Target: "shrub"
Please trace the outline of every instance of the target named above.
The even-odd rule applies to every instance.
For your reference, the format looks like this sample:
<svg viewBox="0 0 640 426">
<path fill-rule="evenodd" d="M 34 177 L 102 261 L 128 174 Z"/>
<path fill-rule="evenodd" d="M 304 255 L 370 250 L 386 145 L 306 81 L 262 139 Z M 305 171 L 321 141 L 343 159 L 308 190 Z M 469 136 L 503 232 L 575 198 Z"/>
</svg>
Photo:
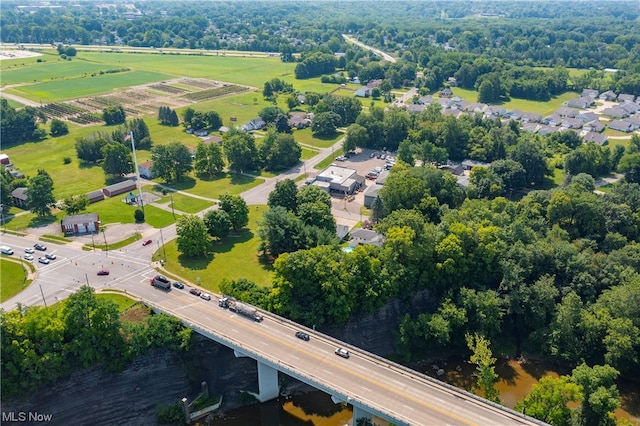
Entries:
<svg viewBox="0 0 640 426">
<path fill-rule="evenodd" d="M 134 217 L 136 222 L 139 223 L 141 223 L 145 221 L 145 215 L 143 210 L 141 209 L 136 209 L 134 213 Z"/>
<path fill-rule="evenodd" d="M 63 162 L 66 166 L 66 164 L 70 164 L 72 160 L 71 159 L 70 157 L 64 157 Z"/>
</svg>

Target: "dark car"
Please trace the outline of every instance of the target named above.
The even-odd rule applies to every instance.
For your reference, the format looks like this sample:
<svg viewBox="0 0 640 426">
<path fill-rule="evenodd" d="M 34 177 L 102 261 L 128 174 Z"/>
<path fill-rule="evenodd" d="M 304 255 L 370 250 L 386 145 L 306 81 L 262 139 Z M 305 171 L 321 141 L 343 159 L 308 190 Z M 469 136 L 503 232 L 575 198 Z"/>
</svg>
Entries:
<svg viewBox="0 0 640 426">
<path fill-rule="evenodd" d="M 142 246 L 146 246 L 152 243 L 152 240 L 150 239 L 145 240 L 142 244 Z"/>
<path fill-rule="evenodd" d="M 180 282 L 175 281 L 175 282 L 172 283 L 173 287 L 180 289 L 184 289 L 184 284 Z"/>
<path fill-rule="evenodd" d="M 190 291 L 190 293 L 196 296 L 200 296 L 201 295 L 201 291 L 199 289 L 195 288 L 191 288 Z"/>
<path fill-rule="evenodd" d="M 156 281 L 164 283 L 169 283 L 169 281 L 165 276 L 161 275 L 156 275 L 152 280 L 152 281 Z"/>
<path fill-rule="evenodd" d="M 102 269 L 97 272 L 98 277 L 99 276 L 104 276 L 109 275 L 109 270 L 105 269 Z"/>
<path fill-rule="evenodd" d="M 33 245 L 36 250 L 42 251 L 46 251 L 47 249 L 47 247 L 41 244 L 37 243 Z"/>
<path fill-rule="evenodd" d="M 348 351 L 342 348 L 336 348 L 335 353 L 337 355 L 344 358 L 349 358 L 349 356 L 350 356 Z"/>
<path fill-rule="evenodd" d="M 295 333 L 295 336 L 300 339 L 307 341 L 309 341 L 310 338 L 309 335 L 303 332 L 298 331 L 298 332 Z"/>
</svg>

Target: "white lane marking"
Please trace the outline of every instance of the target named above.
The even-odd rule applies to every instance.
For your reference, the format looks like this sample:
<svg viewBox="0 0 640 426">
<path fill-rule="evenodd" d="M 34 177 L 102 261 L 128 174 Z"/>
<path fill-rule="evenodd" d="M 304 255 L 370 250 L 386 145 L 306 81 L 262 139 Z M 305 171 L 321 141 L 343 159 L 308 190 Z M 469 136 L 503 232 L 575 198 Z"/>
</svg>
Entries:
<svg viewBox="0 0 640 426">
<path fill-rule="evenodd" d="M 363 386 L 361 386 L 362 389 L 368 392 L 371 392 L 371 389 L 367 388 Z"/>
<path fill-rule="evenodd" d="M 324 372 L 330 375 L 333 375 L 334 373 L 325 369 L 323 369 Z"/>
<path fill-rule="evenodd" d="M 294 355 L 290 355 L 289 357 L 296 360 L 300 360 L 299 359 L 298 357 Z"/>
</svg>

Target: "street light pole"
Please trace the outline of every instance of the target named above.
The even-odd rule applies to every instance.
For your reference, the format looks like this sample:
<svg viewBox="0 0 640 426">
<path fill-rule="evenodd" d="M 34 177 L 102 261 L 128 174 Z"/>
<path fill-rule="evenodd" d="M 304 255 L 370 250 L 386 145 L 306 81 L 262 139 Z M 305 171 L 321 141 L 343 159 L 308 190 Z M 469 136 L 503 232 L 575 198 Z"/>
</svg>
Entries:
<svg viewBox="0 0 640 426">
<path fill-rule="evenodd" d="M 47 307 L 46 300 L 42 289 L 42 285 L 40 283 L 39 285 L 40 289 L 43 300 L 43 302 L 45 306 L 46 307 Z"/>
<path fill-rule="evenodd" d="M 166 255 L 166 251 L 164 242 L 163 237 L 162 229 L 160 229 L 161 241 L 162 241 L 163 255 L 164 260 L 165 262 L 167 258 Z"/>
<path fill-rule="evenodd" d="M 106 238 L 106 236 L 104 228 L 102 230 L 105 243 L 105 249 L 106 257 L 108 257 L 108 244 Z"/>
</svg>

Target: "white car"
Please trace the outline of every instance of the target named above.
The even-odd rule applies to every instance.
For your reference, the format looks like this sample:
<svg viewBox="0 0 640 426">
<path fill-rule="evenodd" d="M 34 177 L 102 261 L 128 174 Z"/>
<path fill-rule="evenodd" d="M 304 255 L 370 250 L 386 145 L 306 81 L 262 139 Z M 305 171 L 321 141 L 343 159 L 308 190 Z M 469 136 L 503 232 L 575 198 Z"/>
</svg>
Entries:
<svg viewBox="0 0 640 426">
<path fill-rule="evenodd" d="M 50 260 L 55 260 L 57 258 L 55 254 L 51 253 L 47 253 L 46 252 L 45 257 Z"/>
<path fill-rule="evenodd" d="M 25 248 L 25 253 L 32 254 L 35 252 L 33 248 Z"/>
<path fill-rule="evenodd" d="M 39 257 L 38 260 L 38 262 L 44 264 L 48 264 L 50 263 L 49 259 L 48 259 L 45 257 Z"/>
<path fill-rule="evenodd" d="M 211 300 L 211 295 L 207 293 L 203 293 L 199 296 L 203 299 L 209 301 Z"/>
<path fill-rule="evenodd" d="M 34 260 L 34 256 L 30 254 L 28 254 L 24 256 L 24 259 L 27 260 L 32 261 Z"/>
</svg>

